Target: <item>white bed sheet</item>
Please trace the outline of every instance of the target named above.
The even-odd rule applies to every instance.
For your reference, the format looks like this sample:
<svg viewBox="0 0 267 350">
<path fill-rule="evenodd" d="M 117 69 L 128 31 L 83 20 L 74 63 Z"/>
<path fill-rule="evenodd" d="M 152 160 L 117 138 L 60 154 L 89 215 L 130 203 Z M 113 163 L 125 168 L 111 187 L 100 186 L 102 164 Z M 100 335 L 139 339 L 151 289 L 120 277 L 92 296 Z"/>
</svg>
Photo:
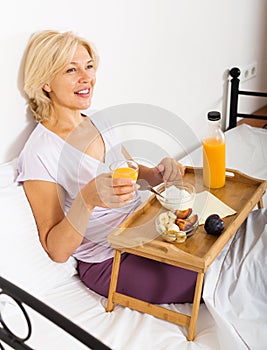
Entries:
<svg viewBox="0 0 267 350">
<path fill-rule="evenodd" d="M 244 349 L 261 350 L 266 349 L 267 341 L 267 281 L 266 277 L 267 257 L 267 209 L 253 211 L 232 240 L 225 248 L 221 255 L 215 261 L 206 274 L 205 281 L 205 285 L 203 297 L 206 305 L 221 329 L 218 335 L 220 345 L 222 349 Z M 231 340 L 232 347 L 228 347 Z"/>
<path fill-rule="evenodd" d="M 231 295 L 228 291 L 235 265 L 222 265 L 228 255 L 228 262 L 235 261 L 236 257 L 227 253 L 230 243 L 212 265 L 205 279 L 204 290 L 205 304 L 201 304 L 197 326 L 195 341 L 191 342 L 186 340 L 187 329 L 142 313 L 122 307 L 117 305 L 112 313 L 106 313 L 104 307 L 106 303 L 106 299 L 89 290 L 79 281 L 77 276 L 71 276 L 60 286 L 55 287 L 41 296 L 41 299 L 79 325 L 113 349 L 144 349 L 218 350 L 232 349 L 239 350 L 248 349 L 257 350 L 266 349 L 266 338 L 262 338 L 262 331 L 266 329 L 266 312 L 257 314 L 254 309 L 255 304 L 250 303 L 253 311 L 251 320 L 249 317 L 242 319 L 243 299 L 240 297 L 240 304 L 230 304 Z M 267 179 L 266 155 L 267 145 L 267 131 L 253 128 L 243 125 L 226 132 L 227 150 L 227 166 L 256 177 Z M 33 325 L 33 334 L 28 344 L 39 350 L 46 349 L 52 350 L 60 349 L 75 350 L 86 349 L 83 345 L 70 337 L 37 314 L 29 310 Z M 201 150 L 197 149 L 186 161 L 189 165 L 201 166 Z M 8 320 L 20 330 L 20 327 L 11 306 L 7 308 Z M 233 295 L 237 298 L 244 283 L 244 275 L 233 287 Z M 180 305 L 167 306 L 174 309 L 191 312 L 191 304 Z M 257 245 L 262 249 L 266 241 L 266 224 L 264 241 L 259 238 Z M 258 273 L 255 282 L 258 286 L 262 279 L 262 274 Z M 241 246 L 244 242 L 238 240 L 235 247 Z M 267 294 L 266 286 L 262 285 L 263 291 Z M 219 281 L 218 275 L 226 276 Z M 264 256 L 258 256 L 266 263 Z M 255 322 L 256 316 L 261 322 Z M 250 257 L 256 252 L 251 251 Z"/>
<path fill-rule="evenodd" d="M 121 350 L 154 349 L 168 349 L 173 350 L 178 349 L 195 350 L 199 349 L 212 350 L 220 350 L 217 339 L 216 326 L 213 320 L 205 305 L 201 305 L 196 334 L 196 339 L 193 343 L 186 340 L 187 329 L 176 325 L 133 310 L 116 305 L 114 311 L 110 313 L 105 312 L 106 299 L 89 290 L 80 282 L 77 276 L 71 278 L 64 286 L 58 287 L 42 299 L 51 306 L 87 331 L 113 349 Z M 56 350 L 60 349 L 73 350 L 81 350 L 87 348 L 54 326 L 49 322 L 43 320 L 39 315 L 34 312 L 30 312 L 31 318 L 33 325 L 33 334 L 31 338 L 31 345 L 38 350 Z M 191 304 L 184 305 L 170 305 L 171 309 L 176 309 L 180 308 L 183 312 L 191 312 Z M 17 323 L 16 327 L 17 332 L 23 333 L 22 326 L 15 321 L 15 313 L 8 320 Z"/>
</svg>

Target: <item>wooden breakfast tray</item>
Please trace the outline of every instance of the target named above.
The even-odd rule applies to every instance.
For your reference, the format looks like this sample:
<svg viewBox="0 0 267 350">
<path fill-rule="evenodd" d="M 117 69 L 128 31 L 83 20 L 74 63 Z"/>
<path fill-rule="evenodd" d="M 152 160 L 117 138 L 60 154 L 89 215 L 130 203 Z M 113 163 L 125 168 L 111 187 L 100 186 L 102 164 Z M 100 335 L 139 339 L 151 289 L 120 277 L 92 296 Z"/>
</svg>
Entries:
<svg viewBox="0 0 267 350">
<path fill-rule="evenodd" d="M 211 189 L 210 192 L 237 212 L 234 215 L 224 218 L 225 228 L 222 234 L 218 237 L 212 236 L 207 234 L 204 229 L 204 225 L 200 225 L 195 234 L 190 237 L 183 243 L 169 243 L 164 241 L 156 231 L 155 224 L 155 218 L 163 209 L 154 194 L 147 202 L 135 212 L 131 215 L 116 229 L 108 236 L 108 240 L 114 248 L 168 263 L 174 265 L 197 271 L 206 271 L 209 266 L 255 206 L 257 204 L 262 207 L 261 199 L 267 187 L 267 181 L 257 179 L 249 177 L 235 170 L 227 169 L 226 184 L 223 188 L 217 189 Z M 208 189 L 202 185 L 202 168 L 195 168 L 187 167 L 185 172 L 184 181 L 191 183 L 196 187 L 196 192 L 200 192 Z"/>
<path fill-rule="evenodd" d="M 156 231 L 155 224 L 155 218 L 163 209 L 154 195 L 141 207 L 131 215 L 116 229 L 107 237 L 115 251 L 106 311 L 112 311 L 116 303 L 189 328 L 187 338 L 190 341 L 194 339 L 205 272 L 229 240 L 235 233 L 256 205 L 261 209 L 263 206 L 262 197 L 267 187 L 267 181 L 249 177 L 235 170 L 227 169 L 226 183 L 224 187 L 219 189 L 211 189 L 210 192 L 231 208 L 235 210 L 236 214 L 224 218 L 225 228 L 219 237 L 209 235 L 205 232 L 203 224 L 199 226 L 196 232 L 183 243 L 169 243 L 164 241 Z M 173 311 L 160 306 L 145 302 L 117 292 L 116 289 L 119 271 L 121 252 L 126 252 L 198 272 L 197 277 L 191 315 Z M 202 168 L 187 167 L 185 172 L 184 181 L 191 183 L 195 186 L 197 193 L 207 189 L 202 185 Z"/>
</svg>

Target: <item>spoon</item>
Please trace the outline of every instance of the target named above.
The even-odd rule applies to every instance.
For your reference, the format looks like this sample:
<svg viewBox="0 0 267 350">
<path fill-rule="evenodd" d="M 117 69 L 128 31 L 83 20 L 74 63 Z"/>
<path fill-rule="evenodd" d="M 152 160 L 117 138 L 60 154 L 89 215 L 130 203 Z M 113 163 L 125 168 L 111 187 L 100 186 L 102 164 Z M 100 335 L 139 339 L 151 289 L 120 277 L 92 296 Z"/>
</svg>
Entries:
<svg viewBox="0 0 267 350">
<path fill-rule="evenodd" d="M 154 189 L 152 186 L 148 185 L 146 189 L 163 198 L 164 199 L 165 199 L 163 195 Z"/>
<path fill-rule="evenodd" d="M 153 188 L 147 181 L 143 179 L 139 179 L 138 182 L 139 190 L 144 191 L 144 190 L 148 190 L 153 193 L 163 198 L 164 200 L 164 196 Z"/>
</svg>

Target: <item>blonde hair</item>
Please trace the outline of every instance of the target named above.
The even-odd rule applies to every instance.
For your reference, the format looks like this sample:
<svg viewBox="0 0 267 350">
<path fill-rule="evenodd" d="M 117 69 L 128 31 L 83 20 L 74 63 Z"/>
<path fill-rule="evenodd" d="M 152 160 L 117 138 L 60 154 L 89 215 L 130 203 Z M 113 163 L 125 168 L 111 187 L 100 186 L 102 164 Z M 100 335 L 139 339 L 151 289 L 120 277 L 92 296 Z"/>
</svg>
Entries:
<svg viewBox="0 0 267 350">
<path fill-rule="evenodd" d="M 54 117 L 54 113 L 53 104 L 47 92 L 43 90 L 43 86 L 47 83 L 51 82 L 55 77 L 71 60 L 76 50 L 78 45 L 84 46 L 87 50 L 94 63 L 95 70 L 97 68 L 98 62 L 98 57 L 96 52 L 91 43 L 84 39 L 76 35 L 72 32 L 61 32 L 50 30 L 44 30 L 33 34 L 29 41 L 25 54 L 24 67 L 24 90 L 27 96 L 27 101 L 36 122 L 47 121 Z"/>
</svg>

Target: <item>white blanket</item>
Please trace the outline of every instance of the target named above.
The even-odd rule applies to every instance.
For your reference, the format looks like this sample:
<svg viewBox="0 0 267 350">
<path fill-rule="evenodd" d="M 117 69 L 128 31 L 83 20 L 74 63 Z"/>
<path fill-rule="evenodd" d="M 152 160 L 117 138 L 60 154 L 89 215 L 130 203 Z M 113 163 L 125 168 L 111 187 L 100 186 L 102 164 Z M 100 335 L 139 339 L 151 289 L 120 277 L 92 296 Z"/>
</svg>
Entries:
<svg viewBox="0 0 267 350">
<path fill-rule="evenodd" d="M 267 280 L 266 276 L 267 268 L 267 209 L 253 211 L 232 240 L 210 267 L 205 276 L 204 293 L 203 297 L 206 305 L 216 321 L 220 328 L 218 335 L 221 349 L 233 349 L 238 350 L 244 349 L 261 350 L 266 349 L 267 343 Z"/>
</svg>

